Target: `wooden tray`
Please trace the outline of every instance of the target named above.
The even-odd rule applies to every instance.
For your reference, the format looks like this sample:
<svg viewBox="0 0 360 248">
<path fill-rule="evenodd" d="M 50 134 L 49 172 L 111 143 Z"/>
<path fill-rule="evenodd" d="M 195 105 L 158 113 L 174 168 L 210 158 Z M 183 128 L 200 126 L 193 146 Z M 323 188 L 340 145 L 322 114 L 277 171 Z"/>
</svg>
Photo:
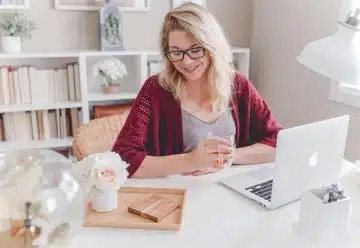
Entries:
<svg viewBox="0 0 360 248">
<path fill-rule="evenodd" d="M 9 231 L 1 231 L 0 234 L 0 241 L 1 247 L 12 248 L 16 248 L 23 247 L 24 243 L 24 238 L 19 236 L 18 237 L 14 237 L 10 236 Z"/>
<path fill-rule="evenodd" d="M 98 213 L 91 208 L 91 203 L 89 203 L 85 217 L 85 220 L 83 224 L 84 227 L 109 227 L 120 228 L 143 229 L 166 230 L 180 230 L 182 225 L 183 213 L 186 195 L 186 190 L 184 189 L 151 188 L 135 187 L 121 187 L 118 193 L 118 208 L 110 212 L 102 213 Z M 138 199 L 151 193 L 155 193 L 164 196 L 180 200 L 182 205 L 160 222 L 155 222 L 129 212 L 128 211 L 128 206 Z"/>
</svg>

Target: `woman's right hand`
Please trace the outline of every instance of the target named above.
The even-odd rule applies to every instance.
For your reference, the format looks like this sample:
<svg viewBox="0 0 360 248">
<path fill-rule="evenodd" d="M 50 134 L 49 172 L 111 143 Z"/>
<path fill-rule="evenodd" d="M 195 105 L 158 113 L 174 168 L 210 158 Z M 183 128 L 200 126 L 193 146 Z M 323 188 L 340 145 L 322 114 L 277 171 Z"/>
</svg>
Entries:
<svg viewBox="0 0 360 248">
<path fill-rule="evenodd" d="M 233 156 L 233 149 L 228 141 L 220 137 L 213 136 L 203 140 L 199 143 L 198 147 L 191 152 L 191 157 L 192 163 L 194 167 L 194 170 L 198 170 L 210 168 L 217 168 L 221 169 L 224 164 Z"/>
</svg>

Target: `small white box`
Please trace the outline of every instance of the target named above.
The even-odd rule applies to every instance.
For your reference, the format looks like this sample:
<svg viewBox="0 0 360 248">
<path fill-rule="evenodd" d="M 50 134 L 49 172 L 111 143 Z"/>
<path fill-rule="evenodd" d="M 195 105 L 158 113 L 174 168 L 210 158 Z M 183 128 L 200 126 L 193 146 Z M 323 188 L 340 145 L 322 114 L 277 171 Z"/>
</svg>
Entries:
<svg viewBox="0 0 360 248">
<path fill-rule="evenodd" d="M 337 242 L 345 238 L 348 228 L 351 211 L 351 198 L 344 196 L 343 198 L 333 202 L 327 203 L 323 203 L 323 197 L 326 191 L 325 187 L 312 189 L 305 192 L 300 202 L 299 218 L 299 222 L 295 225 L 297 230 L 318 244 L 327 244 L 330 242 Z"/>
</svg>

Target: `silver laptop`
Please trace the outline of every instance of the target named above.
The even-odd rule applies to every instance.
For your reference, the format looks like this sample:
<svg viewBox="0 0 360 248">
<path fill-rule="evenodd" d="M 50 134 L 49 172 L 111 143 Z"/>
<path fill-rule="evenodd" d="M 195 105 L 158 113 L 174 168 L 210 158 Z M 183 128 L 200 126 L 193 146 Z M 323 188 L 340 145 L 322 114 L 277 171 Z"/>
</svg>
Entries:
<svg viewBox="0 0 360 248">
<path fill-rule="evenodd" d="M 243 173 L 236 174 L 220 180 L 220 183 L 239 193 L 240 193 L 269 209 L 274 209 L 300 199 L 302 192 L 309 188 L 314 188 L 339 182 L 341 174 L 343 157 L 346 144 L 349 119 L 348 115 L 342 116 L 303 125 L 282 130 L 279 132 L 278 137 L 275 160 L 272 166 L 265 166 Z"/>
</svg>

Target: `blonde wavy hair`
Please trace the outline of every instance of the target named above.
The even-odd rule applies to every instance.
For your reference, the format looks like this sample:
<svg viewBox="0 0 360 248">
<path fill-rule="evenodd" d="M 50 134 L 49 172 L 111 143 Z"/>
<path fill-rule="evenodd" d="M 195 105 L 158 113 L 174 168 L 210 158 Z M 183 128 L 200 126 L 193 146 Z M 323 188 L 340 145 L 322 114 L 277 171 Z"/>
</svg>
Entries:
<svg viewBox="0 0 360 248">
<path fill-rule="evenodd" d="M 172 10 L 165 16 L 160 35 L 160 47 L 162 56 L 164 63 L 164 69 L 160 74 L 160 84 L 166 89 L 172 92 L 177 100 L 183 91 L 183 76 L 176 69 L 172 63 L 167 58 L 166 53 L 168 52 L 169 36 L 170 32 L 177 30 L 184 31 L 191 35 L 200 45 L 204 47 L 206 51 L 210 56 L 211 61 L 207 73 L 207 77 L 209 84 L 209 94 L 214 110 L 222 112 L 226 110 L 229 106 L 229 102 L 231 97 L 233 83 L 234 71 L 232 64 L 232 54 L 230 46 L 216 18 L 208 11 L 203 7 L 193 3 L 187 2 Z"/>
</svg>

